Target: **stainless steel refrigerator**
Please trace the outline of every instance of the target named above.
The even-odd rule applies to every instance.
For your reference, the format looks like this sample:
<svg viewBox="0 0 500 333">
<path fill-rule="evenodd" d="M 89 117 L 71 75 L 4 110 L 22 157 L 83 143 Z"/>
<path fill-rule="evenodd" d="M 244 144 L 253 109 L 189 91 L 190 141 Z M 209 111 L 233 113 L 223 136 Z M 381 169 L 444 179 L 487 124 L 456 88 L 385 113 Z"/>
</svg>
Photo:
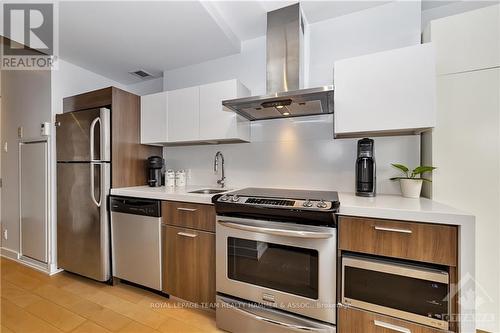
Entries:
<svg viewBox="0 0 500 333">
<path fill-rule="evenodd" d="M 110 231 L 107 208 L 107 199 L 110 189 L 111 177 L 110 110 L 105 108 L 87 110 L 64 113 L 56 116 L 57 184 L 57 245 L 58 267 L 99 281 L 107 281 L 111 278 L 110 257 Z"/>
</svg>

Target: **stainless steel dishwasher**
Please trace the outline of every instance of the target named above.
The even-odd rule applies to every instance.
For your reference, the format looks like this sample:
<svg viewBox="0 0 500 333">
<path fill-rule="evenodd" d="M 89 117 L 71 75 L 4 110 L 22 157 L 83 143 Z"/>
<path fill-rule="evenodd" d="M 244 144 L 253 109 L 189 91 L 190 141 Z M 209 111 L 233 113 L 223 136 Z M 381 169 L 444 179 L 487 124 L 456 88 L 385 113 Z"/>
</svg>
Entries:
<svg viewBox="0 0 500 333">
<path fill-rule="evenodd" d="M 161 291 L 161 201 L 155 200 L 112 196 L 110 205 L 111 209 L 112 266 L 113 266 L 113 276 L 131 282 Z"/>
</svg>

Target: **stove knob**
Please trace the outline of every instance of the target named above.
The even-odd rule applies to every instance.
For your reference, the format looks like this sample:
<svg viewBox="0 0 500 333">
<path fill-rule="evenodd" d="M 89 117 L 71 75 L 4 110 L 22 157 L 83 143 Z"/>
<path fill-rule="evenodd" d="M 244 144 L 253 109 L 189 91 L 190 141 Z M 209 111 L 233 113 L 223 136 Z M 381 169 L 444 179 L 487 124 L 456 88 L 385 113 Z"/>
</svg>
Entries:
<svg viewBox="0 0 500 333">
<path fill-rule="evenodd" d="M 240 199 L 241 198 L 237 195 L 233 195 L 231 200 L 233 201 L 231 202 L 238 202 Z"/>
<path fill-rule="evenodd" d="M 229 200 L 229 196 L 225 194 L 222 196 L 221 196 L 219 200 L 222 201 L 227 201 Z"/>
<path fill-rule="evenodd" d="M 313 206 L 313 205 L 309 199 L 307 200 L 303 203 L 303 206 L 308 208 Z"/>
<path fill-rule="evenodd" d="M 323 200 L 321 200 L 321 201 L 317 203 L 317 207 L 320 208 L 326 208 L 328 206 L 326 202 Z"/>
</svg>

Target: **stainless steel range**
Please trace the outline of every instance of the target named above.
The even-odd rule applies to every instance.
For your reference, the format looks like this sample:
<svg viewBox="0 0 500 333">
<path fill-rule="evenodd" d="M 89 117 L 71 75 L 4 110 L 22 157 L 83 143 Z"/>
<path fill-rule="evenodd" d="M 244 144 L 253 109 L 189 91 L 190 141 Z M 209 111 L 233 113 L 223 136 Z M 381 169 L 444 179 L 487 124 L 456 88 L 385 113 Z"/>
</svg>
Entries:
<svg viewBox="0 0 500 333">
<path fill-rule="evenodd" d="M 217 327 L 232 332 L 284 332 L 294 331 L 335 332 L 336 314 L 336 221 L 335 217 L 339 204 L 337 192 L 269 189 L 265 188 L 247 188 L 242 190 L 215 196 L 213 200 L 217 214 L 216 243 Z"/>
</svg>

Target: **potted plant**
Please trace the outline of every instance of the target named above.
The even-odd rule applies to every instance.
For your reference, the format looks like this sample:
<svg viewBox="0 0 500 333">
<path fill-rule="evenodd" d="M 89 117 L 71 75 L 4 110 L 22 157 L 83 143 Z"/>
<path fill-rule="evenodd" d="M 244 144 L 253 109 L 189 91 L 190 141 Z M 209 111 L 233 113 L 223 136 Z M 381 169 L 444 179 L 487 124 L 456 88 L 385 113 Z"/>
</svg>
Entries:
<svg viewBox="0 0 500 333">
<path fill-rule="evenodd" d="M 401 171 L 405 176 L 389 178 L 392 180 L 399 180 L 401 188 L 402 194 L 404 197 L 413 198 L 419 198 L 420 196 L 423 181 L 431 182 L 431 180 L 422 177 L 422 174 L 426 172 L 431 172 L 437 168 L 430 166 L 419 166 L 410 171 L 410 169 L 404 165 L 400 164 L 390 164 Z"/>
</svg>

